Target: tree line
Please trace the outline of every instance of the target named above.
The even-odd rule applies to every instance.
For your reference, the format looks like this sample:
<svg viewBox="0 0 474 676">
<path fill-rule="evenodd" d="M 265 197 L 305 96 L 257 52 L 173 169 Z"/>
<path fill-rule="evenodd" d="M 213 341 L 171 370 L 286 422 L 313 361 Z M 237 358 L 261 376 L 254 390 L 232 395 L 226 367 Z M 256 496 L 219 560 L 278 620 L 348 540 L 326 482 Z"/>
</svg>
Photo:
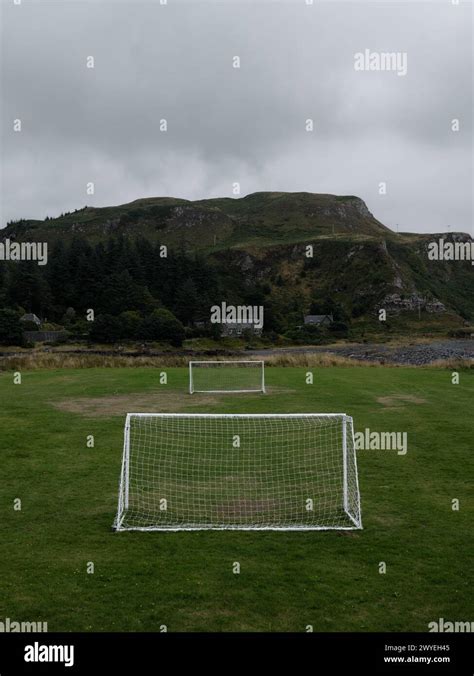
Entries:
<svg viewBox="0 0 474 676">
<path fill-rule="evenodd" d="M 93 244 L 81 235 L 75 235 L 69 243 L 60 240 L 51 247 L 47 266 L 39 266 L 34 262 L 0 263 L 0 274 L 0 341 L 6 343 L 12 334 L 18 338 L 14 325 L 22 313 L 33 313 L 52 326 L 65 327 L 73 335 L 90 337 L 98 342 L 115 342 L 121 339 L 165 340 L 175 345 L 181 344 L 186 334 L 195 335 L 206 332 L 217 339 L 219 327 L 208 325 L 210 307 L 226 299 L 227 303 L 261 305 L 265 307 L 265 334 L 269 336 L 294 330 L 301 322 L 304 309 L 301 298 L 281 295 L 275 300 L 268 280 L 256 282 L 243 277 L 242 270 L 227 259 L 221 261 L 186 251 L 184 247 L 171 251 L 164 258 L 161 246 L 146 239 L 111 235 L 104 241 Z M 93 309 L 95 321 L 87 322 L 87 312 Z M 325 310 L 337 313 L 337 309 L 326 303 Z"/>
</svg>

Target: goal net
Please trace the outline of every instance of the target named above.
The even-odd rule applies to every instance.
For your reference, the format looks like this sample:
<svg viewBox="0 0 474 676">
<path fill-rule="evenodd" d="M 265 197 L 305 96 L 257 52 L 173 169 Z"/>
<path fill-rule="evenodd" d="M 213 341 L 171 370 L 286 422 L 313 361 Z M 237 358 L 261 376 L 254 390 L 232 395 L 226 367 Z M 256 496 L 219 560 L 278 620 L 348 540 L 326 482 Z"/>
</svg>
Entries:
<svg viewBox="0 0 474 676">
<path fill-rule="evenodd" d="M 132 413 L 127 415 L 117 517 L 113 526 L 118 530 L 200 530 L 204 529 L 275 530 L 361 529 L 360 503 L 352 418 L 343 414 L 163 414 Z"/>
<path fill-rule="evenodd" d="M 265 392 L 264 369 L 264 362 L 252 360 L 243 361 L 189 361 L 189 390 L 191 394 L 195 392 L 207 393 Z"/>
</svg>

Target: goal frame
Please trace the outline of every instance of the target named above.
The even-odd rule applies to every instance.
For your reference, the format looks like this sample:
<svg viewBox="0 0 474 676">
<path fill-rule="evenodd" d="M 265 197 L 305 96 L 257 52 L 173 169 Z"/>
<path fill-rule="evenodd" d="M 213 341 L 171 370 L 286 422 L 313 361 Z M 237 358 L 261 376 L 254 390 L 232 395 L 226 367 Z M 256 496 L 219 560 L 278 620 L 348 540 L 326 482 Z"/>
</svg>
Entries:
<svg viewBox="0 0 474 676">
<path fill-rule="evenodd" d="M 125 420 L 123 454 L 120 478 L 117 514 L 113 526 L 115 532 L 128 532 L 133 531 L 156 532 L 211 531 L 291 531 L 298 532 L 321 531 L 347 531 L 363 529 L 357 461 L 357 455 L 354 441 L 353 418 L 344 413 L 299 413 L 279 414 L 275 413 L 267 414 L 218 414 L 196 413 L 128 413 Z M 352 524 L 345 526 L 333 525 L 315 526 L 296 525 L 286 526 L 233 525 L 225 526 L 143 526 L 123 527 L 123 523 L 129 504 L 130 452 L 130 421 L 132 417 L 189 418 L 193 419 L 200 418 L 237 418 L 241 419 L 262 418 L 296 418 L 315 417 L 322 418 L 340 417 L 342 422 L 343 486 L 343 493 L 342 507 Z M 352 436 L 353 468 L 355 479 L 355 487 L 357 499 L 356 518 L 349 512 L 348 501 L 348 428 Z"/>
<path fill-rule="evenodd" d="M 199 360 L 194 360 L 189 362 L 189 394 L 198 393 L 222 394 L 245 393 L 266 393 L 265 382 L 265 364 L 264 360 Z M 207 364 L 213 366 L 217 364 L 225 364 L 229 365 L 238 364 L 244 364 L 261 365 L 261 384 L 260 388 L 248 389 L 242 389 L 212 390 L 210 389 L 202 390 L 194 388 L 193 366 L 197 364 Z"/>
</svg>

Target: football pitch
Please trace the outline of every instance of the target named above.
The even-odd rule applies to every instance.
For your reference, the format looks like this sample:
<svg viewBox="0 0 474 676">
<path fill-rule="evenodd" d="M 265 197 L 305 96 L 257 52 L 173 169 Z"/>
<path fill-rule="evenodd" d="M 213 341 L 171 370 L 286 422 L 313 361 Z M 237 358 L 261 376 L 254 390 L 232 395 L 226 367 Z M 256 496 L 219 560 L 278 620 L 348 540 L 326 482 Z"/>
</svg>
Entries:
<svg viewBox="0 0 474 676">
<path fill-rule="evenodd" d="M 13 372 L 0 374 L 2 401 L 0 416 L 2 475 L 0 490 L 2 556 L 0 560 L 0 615 L 13 620 L 47 622 L 49 631 L 184 631 L 330 631 L 427 631 L 430 621 L 472 619 L 474 600 L 472 579 L 474 502 L 472 489 L 474 424 L 473 419 L 474 371 L 461 371 L 459 385 L 452 384 L 450 370 L 436 369 L 354 367 L 266 369 L 267 394 L 188 394 L 188 369 L 163 367 L 23 371 L 21 384 L 14 384 Z M 114 532 L 111 527 L 116 514 L 125 416 L 127 412 L 240 413 L 346 413 L 354 419 L 355 432 L 402 432 L 407 434 L 407 454 L 395 450 L 365 449 L 357 451 L 363 531 L 269 532 L 209 531 L 185 532 Z M 306 372 L 314 373 L 314 384 L 306 385 Z M 167 384 L 160 385 L 160 372 L 167 372 Z"/>
</svg>

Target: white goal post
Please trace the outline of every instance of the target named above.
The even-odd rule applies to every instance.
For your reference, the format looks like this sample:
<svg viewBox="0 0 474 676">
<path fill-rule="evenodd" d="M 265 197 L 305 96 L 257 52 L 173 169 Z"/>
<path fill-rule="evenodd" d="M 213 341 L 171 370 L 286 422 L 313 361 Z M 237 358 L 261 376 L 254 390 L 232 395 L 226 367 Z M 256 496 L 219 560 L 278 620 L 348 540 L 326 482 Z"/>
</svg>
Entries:
<svg viewBox="0 0 474 676">
<path fill-rule="evenodd" d="M 253 530 L 300 531 L 337 529 L 349 530 L 362 528 L 356 456 L 352 418 L 344 414 L 234 414 L 129 413 L 126 419 L 117 515 L 114 524 L 116 531 Z"/>
<path fill-rule="evenodd" d="M 265 393 L 265 375 L 264 360 L 236 360 L 230 361 L 222 360 L 216 361 L 189 361 L 189 392 L 192 394 L 196 392 L 201 393 L 243 393 L 260 392 Z"/>
</svg>

